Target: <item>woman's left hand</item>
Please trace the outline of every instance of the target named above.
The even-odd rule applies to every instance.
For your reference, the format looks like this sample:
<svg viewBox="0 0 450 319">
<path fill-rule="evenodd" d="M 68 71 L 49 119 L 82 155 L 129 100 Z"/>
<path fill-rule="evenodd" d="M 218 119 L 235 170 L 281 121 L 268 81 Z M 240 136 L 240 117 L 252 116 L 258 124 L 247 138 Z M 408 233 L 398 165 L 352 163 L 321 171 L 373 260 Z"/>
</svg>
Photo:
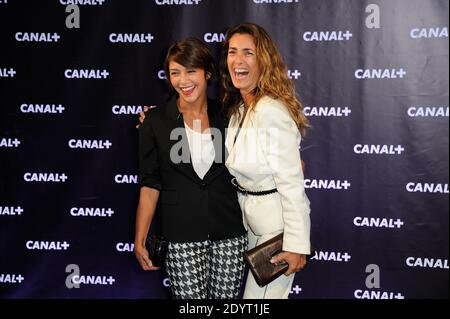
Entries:
<svg viewBox="0 0 450 319">
<path fill-rule="evenodd" d="M 281 252 L 275 256 L 270 260 L 272 264 L 273 263 L 287 262 L 289 266 L 288 270 L 283 275 L 288 276 L 293 273 L 297 272 L 305 267 L 306 263 L 306 257 L 304 254 L 300 254 L 291 252 Z"/>
</svg>

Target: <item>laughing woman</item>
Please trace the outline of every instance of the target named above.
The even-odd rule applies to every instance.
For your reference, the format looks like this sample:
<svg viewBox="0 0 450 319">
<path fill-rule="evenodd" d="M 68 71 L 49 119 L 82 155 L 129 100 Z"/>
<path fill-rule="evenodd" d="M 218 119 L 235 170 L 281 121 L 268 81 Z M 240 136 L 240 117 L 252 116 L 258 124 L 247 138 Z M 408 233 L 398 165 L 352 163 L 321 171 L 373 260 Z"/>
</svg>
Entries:
<svg viewBox="0 0 450 319">
<path fill-rule="evenodd" d="M 208 98 L 206 94 L 207 85 L 214 73 L 213 60 L 209 50 L 203 42 L 193 37 L 173 44 L 168 51 L 164 68 L 169 80 L 169 84 L 176 94 L 165 106 L 152 109 L 139 129 L 139 169 L 140 197 L 136 215 L 135 254 L 143 270 L 156 270 L 145 247 L 145 242 L 159 201 L 158 215 L 161 221 L 162 234 L 169 242 L 166 265 L 174 298 L 204 299 L 209 298 L 237 298 L 242 284 L 244 267 L 242 255 L 247 247 L 247 237 L 242 221 L 242 214 L 238 205 L 236 192 L 230 182 L 232 177 L 224 165 L 225 156 L 223 140 L 225 123 L 219 103 Z"/>
<path fill-rule="evenodd" d="M 231 117 L 226 143 L 229 154 L 226 165 L 235 178 L 234 182 L 240 192 L 238 197 L 241 208 L 244 214 L 244 223 L 249 229 L 249 249 L 283 232 L 283 251 L 272 259 L 274 263 L 285 261 L 290 265 L 285 274 L 261 289 L 250 272 L 245 289 L 244 298 L 258 299 L 267 298 L 287 298 L 292 285 L 295 273 L 306 265 L 306 255 L 310 253 L 310 204 L 303 187 L 304 176 L 300 164 L 299 147 L 302 135 L 308 126 L 307 120 L 302 111 L 302 107 L 295 95 L 294 86 L 288 77 L 284 62 L 274 42 L 264 29 L 254 24 L 241 24 L 230 29 L 226 35 L 221 62 L 221 71 L 222 81 L 225 91 L 223 102 Z"/>
</svg>

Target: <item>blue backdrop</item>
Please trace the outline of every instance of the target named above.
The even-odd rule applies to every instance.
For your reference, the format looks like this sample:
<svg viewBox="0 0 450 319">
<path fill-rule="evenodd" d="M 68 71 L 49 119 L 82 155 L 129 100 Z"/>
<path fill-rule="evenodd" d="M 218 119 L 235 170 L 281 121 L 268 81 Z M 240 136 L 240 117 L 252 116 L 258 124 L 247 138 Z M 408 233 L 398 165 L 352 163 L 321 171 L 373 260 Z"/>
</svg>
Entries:
<svg viewBox="0 0 450 319">
<path fill-rule="evenodd" d="M 360 299 L 449 298 L 449 204 L 448 179 L 449 147 L 448 0 L 442 0 L 144 0 L 26 1 L 0 0 L 0 298 L 170 298 L 169 282 L 164 271 L 148 273 L 141 270 L 133 255 L 134 217 L 138 197 L 137 174 L 137 114 L 144 105 L 159 105 L 169 96 L 161 66 L 165 52 L 172 42 L 187 36 L 196 36 L 207 42 L 217 57 L 225 31 L 229 26 L 247 21 L 260 24 L 270 32 L 282 52 L 312 127 L 302 144 L 301 153 L 306 163 L 305 187 L 311 201 L 312 239 L 317 254 L 296 277 L 290 298 L 355 298 Z M 76 11 L 66 10 L 66 5 L 78 4 L 80 28 L 68 28 L 67 22 L 76 22 Z M 211 96 L 217 96 L 217 83 L 210 91 Z"/>
</svg>

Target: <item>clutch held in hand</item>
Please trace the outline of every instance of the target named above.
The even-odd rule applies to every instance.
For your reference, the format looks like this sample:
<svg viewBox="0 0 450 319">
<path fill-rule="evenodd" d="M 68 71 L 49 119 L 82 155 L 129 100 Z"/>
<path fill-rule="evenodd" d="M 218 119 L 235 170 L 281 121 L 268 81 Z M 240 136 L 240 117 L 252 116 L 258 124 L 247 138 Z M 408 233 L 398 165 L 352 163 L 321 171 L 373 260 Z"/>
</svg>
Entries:
<svg viewBox="0 0 450 319">
<path fill-rule="evenodd" d="M 164 265 L 164 263 L 166 256 L 168 248 L 168 242 L 164 237 L 155 235 L 152 235 L 147 238 L 146 243 L 146 248 L 149 254 L 149 257 L 155 267 L 160 267 Z"/>
<path fill-rule="evenodd" d="M 281 262 L 273 265 L 270 261 L 272 257 L 283 251 L 282 250 L 283 238 L 283 233 L 282 233 L 244 253 L 244 258 L 248 264 L 257 284 L 261 287 L 263 287 L 277 278 L 286 272 L 289 266 L 286 262 Z"/>
</svg>

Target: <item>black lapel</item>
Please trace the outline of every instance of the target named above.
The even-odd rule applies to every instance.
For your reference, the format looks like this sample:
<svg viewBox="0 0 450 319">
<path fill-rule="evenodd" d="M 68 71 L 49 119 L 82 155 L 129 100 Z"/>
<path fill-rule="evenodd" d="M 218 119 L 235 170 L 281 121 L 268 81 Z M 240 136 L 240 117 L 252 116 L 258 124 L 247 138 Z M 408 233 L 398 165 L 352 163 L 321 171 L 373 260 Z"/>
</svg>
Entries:
<svg viewBox="0 0 450 319">
<path fill-rule="evenodd" d="M 169 137 L 169 150 L 171 155 L 171 159 L 170 164 L 181 173 L 201 185 L 202 181 L 198 176 L 194 170 L 190 153 L 189 144 L 185 129 L 183 115 L 179 112 L 176 101 L 178 97 L 176 93 L 169 101 L 166 106 L 166 116 L 171 119 L 169 127 L 169 134 L 172 135 L 172 138 Z M 176 153 L 174 158 L 172 152 Z"/>
<path fill-rule="evenodd" d="M 204 182 L 209 182 L 220 174 L 225 168 L 225 127 L 225 123 L 220 102 L 214 100 L 208 99 L 208 114 L 209 122 L 210 126 L 213 131 L 212 138 L 215 151 L 215 158 L 213 163 L 211 167 L 204 177 Z"/>
</svg>

